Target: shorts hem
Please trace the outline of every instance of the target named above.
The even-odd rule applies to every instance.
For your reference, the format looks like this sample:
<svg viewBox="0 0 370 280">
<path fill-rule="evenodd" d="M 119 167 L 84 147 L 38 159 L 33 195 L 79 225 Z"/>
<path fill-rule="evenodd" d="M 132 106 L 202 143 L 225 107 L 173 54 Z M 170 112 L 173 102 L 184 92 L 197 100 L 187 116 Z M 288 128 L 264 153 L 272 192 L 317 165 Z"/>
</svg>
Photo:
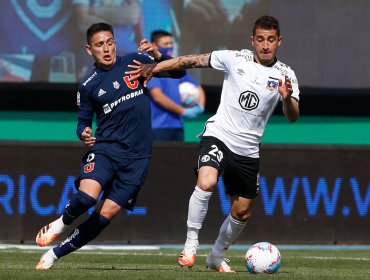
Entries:
<svg viewBox="0 0 370 280">
<path fill-rule="evenodd" d="M 112 197 L 111 198 L 108 194 L 107 198 L 106 196 L 105 199 L 109 199 L 116 203 L 123 209 L 124 209 L 128 210 L 132 212 L 135 205 L 129 206 L 127 206 L 127 203 L 123 203 L 119 201 L 118 201 Z"/>
</svg>

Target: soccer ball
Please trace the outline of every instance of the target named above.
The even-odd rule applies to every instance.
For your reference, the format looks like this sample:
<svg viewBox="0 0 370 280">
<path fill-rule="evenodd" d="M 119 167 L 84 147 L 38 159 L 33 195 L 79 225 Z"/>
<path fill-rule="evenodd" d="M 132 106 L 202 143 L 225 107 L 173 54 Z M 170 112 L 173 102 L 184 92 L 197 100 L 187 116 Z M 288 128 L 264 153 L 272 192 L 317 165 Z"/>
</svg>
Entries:
<svg viewBox="0 0 370 280">
<path fill-rule="evenodd" d="M 200 96 L 197 86 L 189 82 L 183 82 L 179 84 L 179 89 L 180 99 L 184 107 L 191 107 L 195 105 L 195 104 L 199 102 L 199 94 Z"/>
<path fill-rule="evenodd" d="M 272 274 L 277 272 L 280 266 L 281 262 L 281 256 L 279 250 L 272 244 L 268 242 L 260 242 L 251 246 L 248 250 L 245 257 L 245 263 L 247 270 L 251 273 L 259 273 Z"/>
</svg>

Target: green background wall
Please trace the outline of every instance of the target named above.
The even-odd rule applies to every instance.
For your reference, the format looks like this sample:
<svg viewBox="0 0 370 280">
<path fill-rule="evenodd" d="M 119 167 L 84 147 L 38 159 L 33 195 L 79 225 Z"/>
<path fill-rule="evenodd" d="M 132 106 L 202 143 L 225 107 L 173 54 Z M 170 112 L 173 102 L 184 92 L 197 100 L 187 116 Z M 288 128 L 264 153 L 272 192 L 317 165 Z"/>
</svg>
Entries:
<svg viewBox="0 0 370 280">
<path fill-rule="evenodd" d="M 262 142 L 268 144 L 341 144 L 364 145 L 370 145 L 370 117 L 330 117 L 308 116 L 301 116 L 296 123 L 289 123 L 283 116 L 273 115 L 268 124 Z M 42 141 L 79 141 L 75 133 L 77 118 L 76 112 L 54 112 L 0 111 L 0 140 L 19 140 Z M 207 119 L 211 115 L 203 115 L 197 119 L 185 121 L 185 142 L 198 142 L 196 135 L 202 132 L 204 124 Z"/>
</svg>

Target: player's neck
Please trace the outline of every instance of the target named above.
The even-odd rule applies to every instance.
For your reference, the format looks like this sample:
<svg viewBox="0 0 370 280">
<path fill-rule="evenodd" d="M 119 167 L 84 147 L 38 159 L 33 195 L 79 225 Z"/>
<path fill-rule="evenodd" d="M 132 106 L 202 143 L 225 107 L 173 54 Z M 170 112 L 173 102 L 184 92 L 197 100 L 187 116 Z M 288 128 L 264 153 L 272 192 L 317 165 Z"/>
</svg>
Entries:
<svg viewBox="0 0 370 280">
<path fill-rule="evenodd" d="M 277 58 L 276 57 L 272 58 L 274 59 L 270 61 L 265 63 L 261 63 L 256 56 L 255 54 L 254 57 L 254 62 L 262 65 L 267 67 L 271 67 L 277 62 Z"/>
</svg>

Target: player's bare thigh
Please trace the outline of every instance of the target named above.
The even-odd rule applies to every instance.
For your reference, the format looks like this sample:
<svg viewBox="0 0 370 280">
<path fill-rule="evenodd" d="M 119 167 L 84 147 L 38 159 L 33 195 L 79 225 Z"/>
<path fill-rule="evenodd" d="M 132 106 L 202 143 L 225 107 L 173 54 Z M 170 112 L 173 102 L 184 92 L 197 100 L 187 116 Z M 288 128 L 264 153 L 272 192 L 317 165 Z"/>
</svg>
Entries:
<svg viewBox="0 0 370 280">
<path fill-rule="evenodd" d="M 113 201 L 109 199 L 104 199 L 97 205 L 94 211 L 98 213 L 103 216 L 109 220 L 111 220 L 118 214 L 119 214 L 122 209 L 120 205 Z M 96 181 L 92 179 L 85 179 L 81 180 L 79 189 L 97 200 L 102 190 L 101 185 Z"/>
<path fill-rule="evenodd" d="M 79 190 L 83 192 L 97 200 L 102 190 L 100 183 L 95 180 L 91 179 L 82 179 L 80 182 Z"/>
<path fill-rule="evenodd" d="M 217 184 L 218 175 L 218 171 L 216 168 L 209 166 L 203 166 L 199 169 L 198 173 L 197 186 L 204 191 L 213 192 L 215 187 Z"/>
</svg>

